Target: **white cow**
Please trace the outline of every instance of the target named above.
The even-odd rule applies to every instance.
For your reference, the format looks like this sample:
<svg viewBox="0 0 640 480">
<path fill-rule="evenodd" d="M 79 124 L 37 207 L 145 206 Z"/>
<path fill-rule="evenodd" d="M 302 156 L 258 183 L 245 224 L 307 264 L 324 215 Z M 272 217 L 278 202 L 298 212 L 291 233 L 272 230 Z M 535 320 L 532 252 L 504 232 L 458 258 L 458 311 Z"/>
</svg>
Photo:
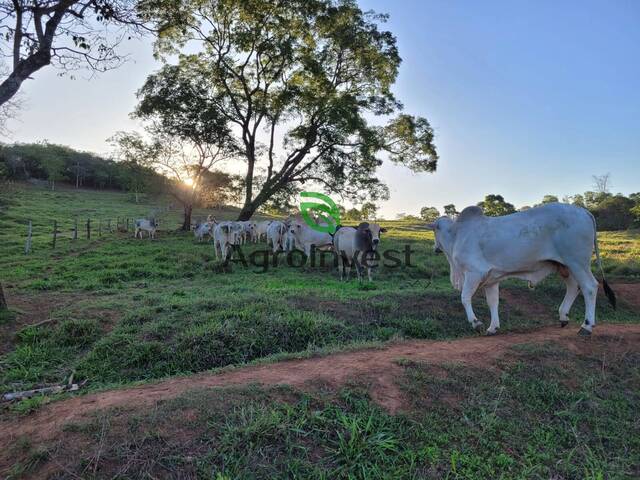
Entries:
<svg viewBox="0 0 640 480">
<path fill-rule="evenodd" d="M 267 231 L 269 224 L 273 221 L 260 221 L 262 222 L 258 222 L 254 231 L 255 239 L 256 243 L 261 241 L 264 235 L 266 239 Z"/>
<path fill-rule="evenodd" d="M 273 221 L 268 225 L 267 232 L 267 247 L 271 244 L 274 253 L 280 250 L 284 250 L 285 238 L 286 238 L 287 228 L 286 224 L 280 221 Z"/>
<path fill-rule="evenodd" d="M 242 231 L 242 226 L 236 222 L 225 221 L 216 224 L 214 228 L 214 248 L 217 261 L 219 258 L 219 252 L 224 262 L 230 257 L 233 247 L 240 244 L 240 239 Z"/>
<path fill-rule="evenodd" d="M 466 207 L 455 221 L 447 217 L 441 217 L 427 227 L 435 231 L 435 250 L 444 252 L 450 265 L 452 285 L 461 292 L 461 298 L 469 321 L 475 329 L 481 325 L 473 311 L 471 301 L 474 291 L 483 286 L 491 314 L 491 322 L 487 335 L 495 334 L 500 325 L 498 313 L 499 293 L 499 282 L 508 278 L 525 279 L 533 286 L 553 272 L 559 272 L 566 285 L 566 293 L 559 310 L 561 327 L 568 325 L 568 313 L 578 293 L 582 291 L 585 303 L 585 319 L 578 334 L 589 335 L 596 323 L 595 312 L 598 283 L 591 271 L 590 265 L 593 249 L 602 275 L 604 292 L 615 309 L 615 295 L 605 280 L 598 249 L 595 220 L 587 210 L 571 205 L 555 203 L 500 217 L 485 217 L 479 207 Z"/>
<path fill-rule="evenodd" d="M 291 231 L 289 227 L 287 227 L 287 231 L 285 235 L 284 246 L 284 250 L 287 252 L 291 252 L 297 248 L 295 240 L 295 237 Z"/>
<path fill-rule="evenodd" d="M 194 230 L 194 235 L 196 239 L 201 243 L 206 235 L 209 235 L 213 239 L 213 231 L 215 224 L 213 221 L 207 221 L 196 226 Z"/>
<path fill-rule="evenodd" d="M 149 234 L 149 238 L 151 239 L 155 238 L 155 234 L 158 226 L 158 220 L 151 218 L 153 219 L 139 219 L 135 220 L 135 229 L 134 238 L 143 238 L 143 232 L 145 231 Z"/>
<path fill-rule="evenodd" d="M 243 224 L 242 241 L 243 245 L 249 241 L 254 241 L 255 235 L 254 233 L 257 225 L 255 221 L 243 221 L 238 223 Z"/>
<path fill-rule="evenodd" d="M 374 223 L 363 222 L 357 227 L 339 227 L 335 233 L 333 239 L 333 246 L 340 262 L 340 279 L 343 280 L 346 271 L 346 276 L 348 280 L 352 263 L 355 264 L 358 280 L 361 280 L 361 265 L 365 264 L 367 268 L 368 279 L 372 282 L 372 268 L 375 262 L 373 252 L 376 252 L 380 239 L 380 234 L 387 231 L 379 225 Z"/>
<path fill-rule="evenodd" d="M 320 250 L 333 248 L 333 237 L 328 233 L 319 232 L 311 228 L 302 219 L 292 219 L 289 229 L 294 238 L 296 247 L 303 250 L 307 257 L 310 257 L 312 246 Z"/>
</svg>

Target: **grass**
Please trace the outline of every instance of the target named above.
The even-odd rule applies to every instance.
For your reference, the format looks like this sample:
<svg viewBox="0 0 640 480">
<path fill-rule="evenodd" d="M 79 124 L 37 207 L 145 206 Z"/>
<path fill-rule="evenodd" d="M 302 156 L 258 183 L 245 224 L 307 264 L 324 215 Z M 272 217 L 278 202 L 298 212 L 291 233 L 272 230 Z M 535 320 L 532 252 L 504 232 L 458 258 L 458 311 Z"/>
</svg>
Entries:
<svg viewBox="0 0 640 480">
<path fill-rule="evenodd" d="M 68 381 L 88 381 L 83 392 L 195 372 L 332 352 L 404 338 L 449 339 L 472 335 L 456 292 L 450 287 L 447 260 L 433 253 L 433 234 L 403 221 L 387 222 L 382 248 L 396 250 L 402 258 L 407 245 L 412 251 L 410 265 L 379 267 L 374 283 L 340 282 L 332 267 L 288 267 L 282 257 L 275 266 L 231 264 L 229 269 L 217 262 L 211 244 L 195 242 L 192 235 L 174 231 L 181 218 L 177 209 L 165 211 L 157 241 L 134 240 L 131 233 L 108 232 L 72 241 L 69 234 L 74 216 L 105 226 L 108 218 L 136 218 L 164 208 L 170 200 L 147 198 L 138 205 L 127 194 L 63 189 L 56 192 L 17 184 L 0 191 L 0 275 L 13 309 L 0 315 L 0 393 Z M 601 345 L 589 354 L 565 350 L 555 345 L 517 347 L 494 369 L 399 362 L 404 372 L 397 380 L 408 404 L 403 414 L 391 415 L 372 402 L 361 379 L 341 389 L 319 384 L 304 392 L 287 387 L 263 388 L 255 386 L 193 391 L 144 411 L 136 408 L 101 411 L 90 421 L 66 425 L 63 440 L 51 446 L 26 438 L 16 439 L 11 455 L 16 459 L 8 478 L 34 475 L 54 464 L 57 478 L 312 478 L 316 479 L 445 478 L 631 478 L 640 476 L 640 433 L 636 417 L 640 398 L 640 358 L 636 344 L 604 368 L 606 338 L 593 337 Z M 511 300 L 501 303 L 503 330 L 523 330 L 557 322 L 556 311 L 565 291 L 558 279 L 550 278 L 532 292 L 519 282 L 504 282 Z M 629 283 L 640 281 L 640 235 L 636 232 L 603 232 L 598 235 L 605 268 L 611 280 Z M 599 321 L 639 323 L 640 315 L 624 302 L 615 312 L 601 299 L 598 306 Z M 26 416 L 52 399 L 40 396 L 14 404 L 2 416 Z M 27 219 L 34 223 L 33 252 L 26 257 L 23 250 Z M 50 244 L 53 219 L 63 232 L 54 251 Z M 475 308 L 481 319 L 489 320 L 483 297 L 478 295 Z M 213 212 L 219 219 L 234 218 L 234 209 Z M 578 300 L 571 316 L 580 320 L 584 308 Z M 246 258 L 265 247 L 251 244 L 244 251 Z"/>
<path fill-rule="evenodd" d="M 0 258 L 2 278 L 10 293 L 27 305 L 49 305 L 51 322 L 35 327 L 19 323 L 22 316 L 1 318 L 0 329 L 10 339 L 0 360 L 0 393 L 64 381 L 73 372 L 77 380 L 88 380 L 88 389 L 189 373 L 291 354 L 309 353 L 398 338 L 444 339 L 472 335 L 456 292 L 450 287 L 447 260 L 432 253 L 432 234 L 405 222 L 385 222 L 389 232 L 383 236 L 383 248 L 397 250 L 401 259 L 407 247 L 412 251 L 410 265 L 379 267 L 374 283 L 340 282 L 333 268 L 289 267 L 281 256 L 276 268 L 270 256 L 268 269 L 234 262 L 227 270 L 216 261 L 211 243 L 196 243 L 192 235 L 169 230 L 180 224 L 179 212 L 171 209 L 161 218 L 163 226 L 156 241 L 132 239 L 131 233 L 106 233 L 91 240 L 60 238 L 54 251 L 49 244 L 53 219 L 63 226 L 75 216 L 91 216 L 94 225 L 109 218 L 135 218 L 164 208 L 168 199 L 146 199 L 139 205 L 123 193 L 66 190 L 52 191 L 30 186 L 14 185 L 0 195 L 0 240 L 8 253 Z M 529 328 L 556 322 L 556 310 L 564 291 L 559 281 L 552 278 L 530 293 L 522 283 L 506 282 L 507 287 L 520 298 L 529 298 L 546 306 L 534 316 L 525 306 L 501 304 L 505 330 Z M 599 235 L 606 269 L 627 281 L 637 280 L 640 236 L 635 233 L 607 233 Z M 601 301 L 598 308 L 599 317 L 618 322 L 638 322 L 638 313 L 622 306 L 616 313 Z M 34 230 L 33 253 L 25 257 L 23 250 L 25 219 L 33 219 Z M 479 294 L 476 310 L 487 321 L 489 312 Z M 244 250 L 246 258 L 265 246 L 251 244 Z M 214 211 L 219 218 L 233 218 L 234 210 Z M 577 301 L 573 318 L 580 318 L 582 307 Z M 195 217 L 205 217 L 206 211 L 197 211 Z M 45 320 L 37 317 L 28 323 Z"/>
<path fill-rule="evenodd" d="M 16 472 L 36 472 L 41 464 L 50 461 L 59 468 L 56 478 L 103 478 L 324 479 L 408 479 L 431 478 L 470 479 L 599 479 L 636 478 L 640 473 L 640 427 L 637 421 L 637 407 L 640 401 L 640 349 L 630 341 L 605 368 L 601 355 L 611 351 L 606 339 L 600 339 L 590 353 L 576 353 L 556 344 L 524 345 L 514 348 L 492 370 L 455 364 L 442 366 L 403 362 L 403 374 L 397 379 L 409 405 L 403 413 L 391 416 L 368 398 L 366 385 L 354 383 L 342 389 L 320 388 L 305 392 L 286 387 L 263 388 L 255 386 L 197 390 L 156 405 L 154 409 L 102 410 L 86 421 L 65 425 L 65 442 L 49 448 L 25 443 L 16 448 Z"/>
</svg>

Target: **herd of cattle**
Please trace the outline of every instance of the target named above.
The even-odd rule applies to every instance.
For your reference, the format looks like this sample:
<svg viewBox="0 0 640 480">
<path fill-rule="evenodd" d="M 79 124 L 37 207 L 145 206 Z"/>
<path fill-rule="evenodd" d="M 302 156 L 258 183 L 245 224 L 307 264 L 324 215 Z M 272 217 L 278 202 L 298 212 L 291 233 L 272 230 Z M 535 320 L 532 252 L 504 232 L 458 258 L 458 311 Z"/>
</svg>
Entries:
<svg viewBox="0 0 640 480">
<path fill-rule="evenodd" d="M 435 251 L 444 253 L 449 263 L 451 283 L 460 293 L 470 326 L 477 328 L 481 325 L 474 313 L 471 300 L 478 288 L 484 289 L 492 320 L 487 335 L 495 334 L 500 326 L 498 313 L 499 283 L 508 278 L 524 279 L 534 286 L 552 273 L 559 273 L 566 286 L 566 293 L 559 309 L 561 327 L 567 326 L 569 310 L 580 292 L 585 300 L 585 319 L 579 333 L 588 336 L 596 324 L 595 314 L 598 283 L 591 270 L 591 259 L 594 249 L 602 278 L 604 292 L 614 308 L 616 303 L 615 294 L 605 280 L 598 249 L 595 219 L 586 209 L 570 205 L 555 203 L 500 217 L 486 217 L 479 207 L 467 207 L 455 218 L 441 217 L 427 227 L 435 233 Z M 196 225 L 194 233 L 199 242 L 209 235 L 213 240 L 217 258 L 226 261 L 237 246 L 250 242 L 265 241 L 274 252 L 300 250 L 309 256 L 313 248 L 320 250 L 333 250 L 341 261 L 340 276 L 349 275 L 351 265 L 355 265 L 359 280 L 363 264 L 367 266 L 369 281 L 371 277 L 370 262 L 361 261 L 378 248 L 381 233 L 386 232 L 379 224 L 363 222 L 356 227 L 339 227 L 333 235 L 312 229 L 299 217 L 290 217 L 284 221 L 218 221 L 210 216 L 205 223 Z M 155 220 L 136 220 L 136 237 L 146 230 L 153 239 L 157 225 Z"/>
<path fill-rule="evenodd" d="M 341 261 L 340 265 L 341 279 L 349 275 L 351 265 L 355 265 L 358 278 L 361 279 L 361 266 L 366 265 L 369 280 L 372 280 L 371 263 L 365 261 L 368 255 L 376 251 L 380 241 L 380 234 L 387 230 L 374 223 L 362 222 L 356 227 L 339 226 L 333 235 L 312 228 L 301 218 L 292 216 L 283 221 L 275 220 L 257 221 L 226 221 L 218 222 L 214 217 L 208 216 L 207 221 L 195 226 L 194 235 L 200 242 L 209 235 L 213 240 L 216 258 L 226 261 L 232 253 L 233 249 L 249 242 L 257 243 L 265 240 L 267 245 L 275 253 L 279 251 L 290 252 L 297 249 L 303 252 L 308 258 L 314 249 L 320 251 L 333 250 Z"/>
<path fill-rule="evenodd" d="M 275 220 L 257 221 L 217 221 L 213 216 L 209 216 L 206 221 L 195 225 L 193 231 L 196 239 L 201 242 L 208 237 L 213 240 L 216 259 L 226 261 L 232 255 L 233 249 L 250 242 L 255 243 L 266 241 L 267 245 L 275 253 L 279 251 L 290 252 L 297 249 L 304 252 L 308 258 L 313 249 L 320 251 L 334 250 L 339 260 L 341 279 L 350 275 L 351 266 L 355 265 L 358 278 L 361 279 L 362 267 L 366 266 L 368 279 L 372 280 L 372 262 L 367 261 L 370 255 L 377 250 L 380 240 L 380 234 L 387 230 L 375 223 L 363 222 L 356 227 L 347 227 L 339 226 L 333 235 L 315 230 L 307 225 L 302 218 L 291 216 L 283 221 Z M 158 222 L 154 219 L 137 219 L 135 223 L 135 238 L 141 238 L 146 231 L 151 239 L 155 238 Z"/>
</svg>

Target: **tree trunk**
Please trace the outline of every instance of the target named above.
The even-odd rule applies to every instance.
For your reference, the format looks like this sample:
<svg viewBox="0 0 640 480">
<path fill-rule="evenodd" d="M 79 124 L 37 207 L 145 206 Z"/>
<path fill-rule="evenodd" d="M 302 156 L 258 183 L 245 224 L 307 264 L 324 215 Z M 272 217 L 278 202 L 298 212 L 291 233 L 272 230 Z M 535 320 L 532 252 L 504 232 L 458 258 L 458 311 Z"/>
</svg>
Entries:
<svg viewBox="0 0 640 480">
<path fill-rule="evenodd" d="M 250 219 L 256 211 L 259 208 L 270 198 L 274 195 L 278 188 L 277 184 L 276 186 L 267 187 L 263 186 L 262 190 L 259 193 L 252 201 L 246 200 L 240 213 L 239 212 L 238 221 L 245 221 Z"/>
<path fill-rule="evenodd" d="M 257 208 L 253 203 L 249 203 L 248 205 L 244 205 L 238 216 L 238 221 L 246 221 L 251 219 Z"/>
<path fill-rule="evenodd" d="M 193 206 L 192 204 L 185 204 L 184 207 L 184 219 L 183 224 L 181 228 L 181 230 L 186 231 L 190 231 L 191 229 L 191 218 Z"/>
<path fill-rule="evenodd" d="M 4 311 L 8 310 L 8 307 L 4 293 L 2 284 L 0 282 L 0 311 Z"/>
</svg>

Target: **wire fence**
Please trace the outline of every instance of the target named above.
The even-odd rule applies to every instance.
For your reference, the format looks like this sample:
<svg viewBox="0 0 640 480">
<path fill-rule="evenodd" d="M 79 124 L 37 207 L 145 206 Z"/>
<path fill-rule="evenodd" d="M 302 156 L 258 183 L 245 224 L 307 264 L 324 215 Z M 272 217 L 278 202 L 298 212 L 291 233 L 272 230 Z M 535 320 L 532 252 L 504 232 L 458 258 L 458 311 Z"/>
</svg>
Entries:
<svg viewBox="0 0 640 480">
<path fill-rule="evenodd" d="M 39 240 L 38 245 L 43 246 L 42 237 L 49 237 L 48 241 L 44 241 L 44 245 L 48 245 L 50 249 L 55 250 L 59 245 L 61 241 L 68 241 L 75 242 L 81 240 L 89 240 L 103 237 L 103 236 L 116 233 L 127 233 L 135 231 L 135 220 L 131 218 L 121 217 L 117 217 L 114 219 L 94 219 L 90 218 L 82 219 L 76 217 L 69 221 L 65 222 L 57 220 L 52 220 L 50 225 L 40 223 L 36 226 L 32 220 L 28 220 L 26 227 L 26 236 L 24 248 L 25 256 L 32 252 L 33 241 L 36 236 Z"/>
</svg>

